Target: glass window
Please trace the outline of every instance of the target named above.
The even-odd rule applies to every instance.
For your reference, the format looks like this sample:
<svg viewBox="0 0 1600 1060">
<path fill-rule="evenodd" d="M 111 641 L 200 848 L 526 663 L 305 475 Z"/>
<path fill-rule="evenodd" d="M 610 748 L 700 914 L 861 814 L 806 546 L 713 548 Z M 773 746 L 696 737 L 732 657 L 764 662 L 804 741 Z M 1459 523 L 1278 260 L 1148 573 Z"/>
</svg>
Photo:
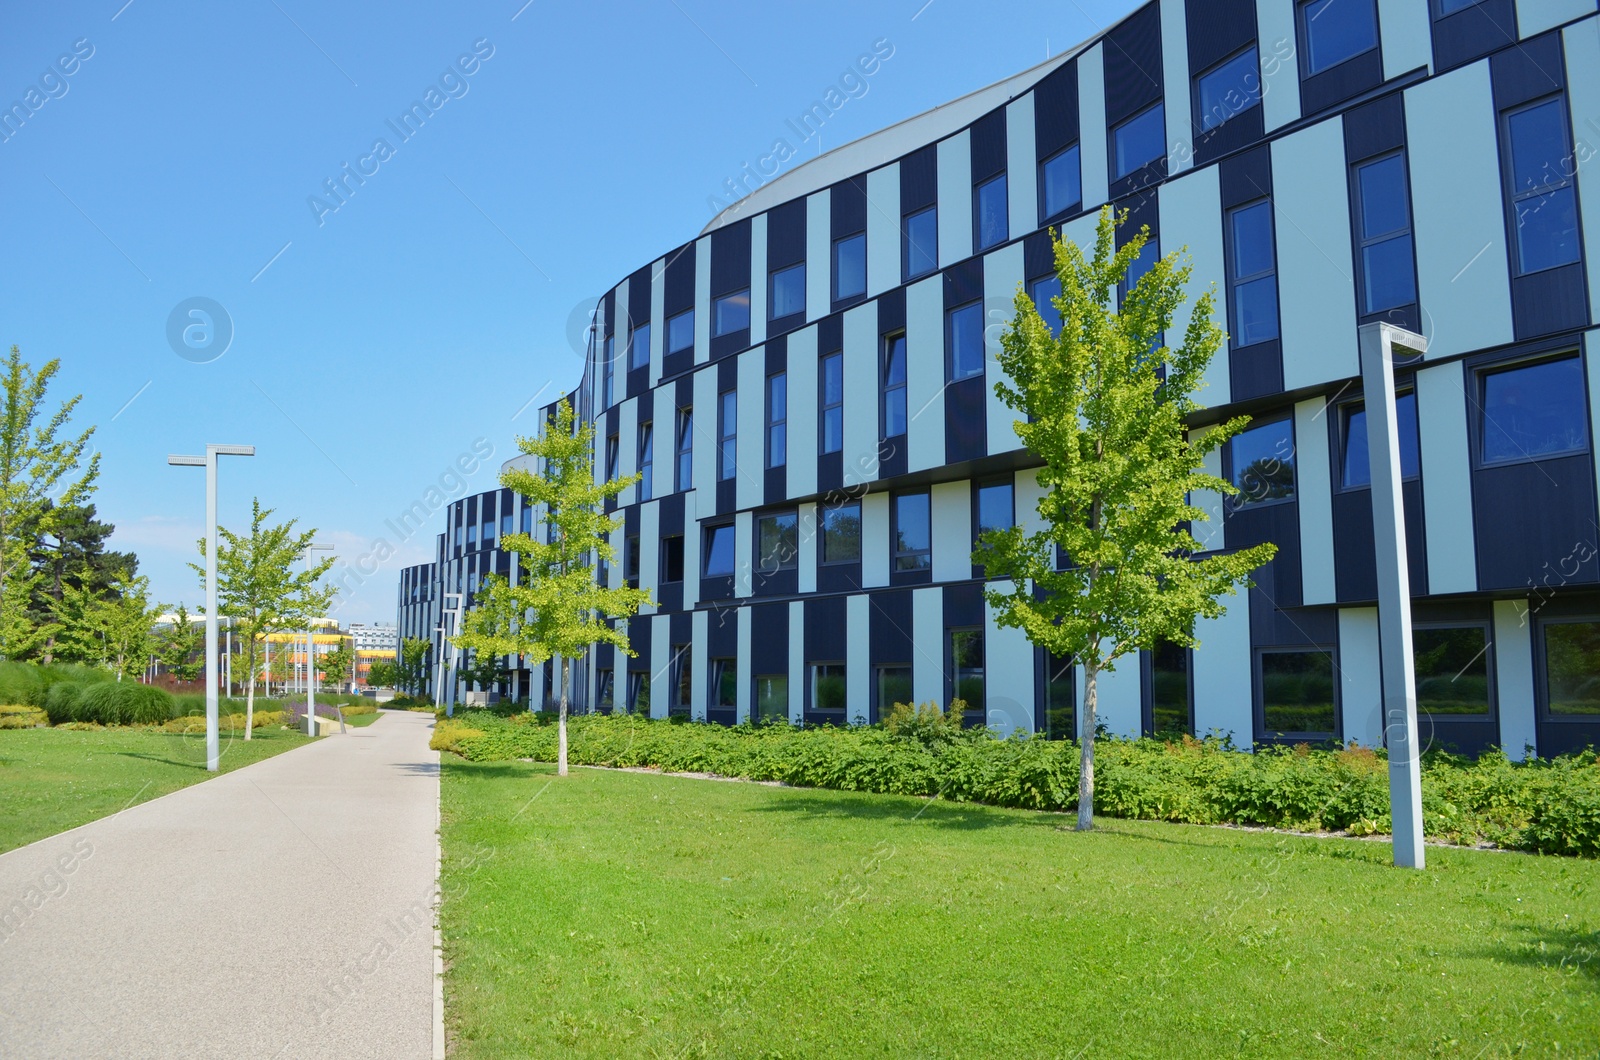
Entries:
<svg viewBox="0 0 1600 1060">
<path fill-rule="evenodd" d="M 758 675 L 755 679 L 755 720 L 759 723 L 767 723 L 788 720 L 789 699 L 786 675 L 776 674 L 774 675 Z"/>
<path fill-rule="evenodd" d="M 607 336 L 604 343 L 603 364 L 602 409 L 609 409 L 614 402 L 614 383 L 615 363 L 614 336 Z"/>
<path fill-rule="evenodd" d="M 1490 712 L 1489 662 L 1489 638 L 1484 625 L 1445 628 L 1414 628 L 1413 633 L 1414 673 L 1418 710 L 1441 716 L 1486 715 Z"/>
<path fill-rule="evenodd" d="M 1357 166 L 1356 174 L 1361 221 L 1360 225 L 1364 312 L 1373 313 L 1414 303 L 1416 299 L 1405 158 L 1404 153 L 1395 153 L 1378 160 Z"/>
<path fill-rule="evenodd" d="M 821 395 L 820 451 L 825 454 L 842 451 L 843 393 L 842 370 L 842 352 L 826 354 L 821 360 L 819 379 Z"/>
<path fill-rule="evenodd" d="M 1253 44 L 1244 51 L 1223 62 L 1197 79 L 1197 104 L 1200 110 L 1198 123 L 1202 131 L 1219 126 L 1238 114 L 1260 104 L 1262 92 L 1256 48 Z"/>
<path fill-rule="evenodd" d="M 1229 442 L 1232 470 L 1232 482 L 1240 492 L 1231 499 L 1235 508 L 1293 499 L 1295 495 L 1294 450 L 1290 420 L 1283 419 L 1251 427 L 1235 436 Z"/>
<path fill-rule="evenodd" d="M 1158 103 L 1117 126 L 1113 132 L 1114 156 L 1114 179 L 1124 178 L 1153 162 L 1164 157 L 1166 152 L 1163 104 Z"/>
<path fill-rule="evenodd" d="M 905 279 L 909 280 L 929 273 L 937 269 L 938 253 L 937 224 L 937 207 L 930 207 L 904 218 L 903 268 Z"/>
<path fill-rule="evenodd" d="M 1485 373 L 1482 378 L 1482 431 L 1483 459 L 1485 463 L 1532 458 L 1586 450 L 1588 429 L 1584 379 L 1580 360 L 1574 356 Z"/>
<path fill-rule="evenodd" d="M 1004 242 L 1008 237 L 1008 200 L 1006 175 L 1002 174 L 976 186 L 974 193 L 975 204 L 976 248 L 980 251 Z"/>
<path fill-rule="evenodd" d="M 1015 525 L 1013 501 L 1013 484 L 1010 480 L 983 484 L 977 487 L 977 530 L 979 534 L 991 530 L 1006 530 Z"/>
<path fill-rule="evenodd" d="M 898 494 L 894 499 L 894 571 L 918 571 L 931 569 L 930 498 L 927 492 Z"/>
<path fill-rule="evenodd" d="M 948 379 L 953 382 L 982 375 L 984 371 L 984 344 L 982 303 L 974 302 L 947 312 Z"/>
<path fill-rule="evenodd" d="M 1353 404 L 1344 409 L 1344 454 L 1342 462 L 1342 484 L 1346 489 L 1371 486 L 1367 423 L 1363 404 Z M 1406 391 L 1396 397 L 1396 415 L 1400 454 L 1402 478 L 1413 479 L 1419 476 L 1419 445 L 1415 394 Z"/>
<path fill-rule="evenodd" d="M 532 507 L 525 503 L 521 510 L 520 525 L 520 532 L 527 534 L 532 533 L 532 521 L 533 511 Z"/>
<path fill-rule="evenodd" d="M 756 565 L 759 572 L 765 575 L 797 568 L 798 554 L 798 521 L 796 512 L 787 512 L 760 516 L 757 520 Z"/>
<path fill-rule="evenodd" d="M 705 577 L 731 576 L 734 572 L 734 562 L 736 533 L 734 525 L 722 525 L 705 529 L 705 556 L 703 573 Z"/>
<path fill-rule="evenodd" d="M 1235 332 L 1234 345 L 1241 348 L 1279 337 L 1279 325 L 1275 272 L 1275 248 L 1270 200 L 1263 200 L 1233 209 L 1229 214 L 1231 282 Z"/>
<path fill-rule="evenodd" d="M 748 288 L 715 299 L 713 303 L 713 335 L 719 337 L 750 328 L 750 293 Z"/>
<path fill-rule="evenodd" d="M 648 367 L 650 360 L 650 325 L 648 321 L 634 327 L 631 333 L 630 340 L 631 359 L 630 366 L 635 369 Z"/>
<path fill-rule="evenodd" d="M 861 557 L 861 527 L 860 506 L 857 502 L 822 510 L 822 535 L 821 562 L 826 564 L 858 562 Z"/>
<path fill-rule="evenodd" d="M 624 577 L 631 582 L 636 582 L 640 575 L 640 539 L 636 533 L 625 537 L 625 556 Z"/>
<path fill-rule="evenodd" d="M 1443 16 L 1455 13 L 1476 5 L 1480 0 L 1436 0 L 1438 16 Z"/>
<path fill-rule="evenodd" d="M 676 455 L 676 488 L 680 491 L 692 488 L 692 461 L 694 426 L 692 406 L 678 409 L 677 422 Z"/>
<path fill-rule="evenodd" d="M 1162 641 L 1151 654 L 1151 683 L 1152 733 L 1193 733 L 1190 699 L 1189 667 L 1190 653 L 1186 647 Z"/>
<path fill-rule="evenodd" d="M 639 487 L 639 500 L 648 500 L 652 497 L 653 475 L 653 422 L 644 422 L 639 429 L 639 472 L 641 476 Z"/>
<path fill-rule="evenodd" d="M 643 671 L 634 671 L 628 673 L 629 689 L 629 711 L 635 714 L 648 715 L 650 710 L 650 674 Z"/>
<path fill-rule="evenodd" d="M 766 467 L 779 468 L 786 465 L 787 378 L 785 373 L 777 373 L 767 378 L 767 412 Z"/>
<path fill-rule="evenodd" d="M 1029 288 L 1029 296 L 1033 301 L 1040 316 L 1053 336 L 1059 337 L 1062 324 L 1060 313 L 1054 301 L 1061 293 L 1060 281 L 1058 275 L 1053 274 L 1033 281 Z"/>
<path fill-rule="evenodd" d="M 1377 13 L 1374 0 L 1311 0 L 1300 7 L 1307 54 L 1306 68 L 1309 74 L 1320 73 L 1377 47 L 1378 39 Z"/>
<path fill-rule="evenodd" d="M 672 646 L 671 670 L 672 696 L 669 705 L 669 714 L 690 714 L 692 698 L 692 679 L 690 646 L 686 643 Z"/>
<path fill-rule="evenodd" d="M 1335 730 L 1334 671 L 1332 654 L 1326 651 L 1312 650 L 1263 652 L 1260 656 L 1261 688 L 1264 732 L 1271 733 L 1330 737 Z"/>
<path fill-rule="evenodd" d="M 812 709 L 822 711 L 844 711 L 846 706 L 847 681 L 845 664 L 840 663 L 812 663 L 811 668 Z"/>
<path fill-rule="evenodd" d="M 466 529 L 466 545 L 469 550 L 477 548 L 477 541 L 478 527 L 476 523 L 469 525 Z"/>
<path fill-rule="evenodd" d="M 613 434 L 608 436 L 606 441 L 605 460 L 606 477 L 607 481 L 613 481 L 618 477 L 619 445 L 619 435 Z"/>
<path fill-rule="evenodd" d="M 596 701 L 597 709 L 604 713 L 609 713 L 614 706 L 614 693 L 613 689 L 614 671 L 607 669 L 597 671 L 596 678 Z"/>
<path fill-rule="evenodd" d="M 1556 96 L 1506 115 L 1506 147 L 1518 253 L 1518 273 L 1527 274 L 1576 262 L 1579 258 L 1576 199 L 1572 176 L 1575 169 L 1568 137 L 1565 100 Z"/>
<path fill-rule="evenodd" d="M 1041 208 L 1041 222 L 1070 210 L 1081 203 L 1081 181 L 1079 145 L 1074 145 L 1056 153 L 1040 164 Z"/>
<path fill-rule="evenodd" d="M 878 666 L 875 673 L 875 687 L 877 707 L 881 716 L 886 716 L 896 704 L 911 704 L 914 700 L 912 673 L 909 666 L 896 665 Z"/>
<path fill-rule="evenodd" d="M 737 661 L 733 658 L 719 658 L 711 660 L 711 692 L 715 706 L 722 708 L 737 708 L 738 673 Z"/>
<path fill-rule="evenodd" d="M 1557 717 L 1600 717 L 1600 621 L 1578 621 L 1544 624 L 1544 650 L 1545 684 L 1548 714 Z"/>
<path fill-rule="evenodd" d="M 718 462 L 718 481 L 732 479 L 736 472 L 737 392 L 733 390 L 720 393 L 718 431 L 719 441 Z"/>
<path fill-rule="evenodd" d="M 684 576 L 684 539 L 682 535 L 670 535 L 662 538 L 661 569 L 661 582 L 682 582 Z"/>
<path fill-rule="evenodd" d="M 883 381 L 883 437 L 888 438 L 904 435 L 907 431 L 906 364 L 906 338 L 903 332 L 885 338 L 885 353 Z"/>
<path fill-rule="evenodd" d="M 1071 659 L 1044 652 L 1045 676 L 1043 687 L 1045 714 L 1042 735 L 1047 739 L 1074 739 L 1076 734 L 1075 678 Z"/>
<path fill-rule="evenodd" d="M 984 631 L 980 629 L 950 630 L 951 699 L 965 702 L 967 714 L 982 717 L 985 709 L 985 680 Z"/>
<path fill-rule="evenodd" d="M 806 312 L 806 266 L 802 263 L 772 272 L 770 283 L 769 319 L 775 320 Z"/>
<path fill-rule="evenodd" d="M 510 511 L 507 510 L 502 513 L 500 521 L 500 535 L 503 537 L 509 535 L 513 532 L 513 517 Z"/>
<path fill-rule="evenodd" d="M 833 282 L 832 297 L 834 301 L 865 295 L 867 287 L 866 262 L 866 235 L 862 233 L 836 240 L 833 245 Z"/>
<path fill-rule="evenodd" d="M 669 318 L 667 322 L 667 353 L 675 353 L 692 348 L 695 340 L 695 328 L 694 311 L 692 308 Z"/>
</svg>

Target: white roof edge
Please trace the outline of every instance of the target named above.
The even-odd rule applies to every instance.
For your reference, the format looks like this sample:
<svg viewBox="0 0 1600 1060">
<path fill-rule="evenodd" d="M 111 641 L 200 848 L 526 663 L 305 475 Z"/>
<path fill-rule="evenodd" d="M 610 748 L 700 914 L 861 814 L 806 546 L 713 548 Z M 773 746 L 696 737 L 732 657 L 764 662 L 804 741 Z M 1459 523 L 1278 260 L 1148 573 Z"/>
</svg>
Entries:
<svg viewBox="0 0 1600 1060">
<path fill-rule="evenodd" d="M 876 169 L 915 149 L 948 137 L 1032 87 L 1051 72 L 1100 41 L 1103 32 L 1024 71 L 876 131 L 813 158 L 761 185 L 714 216 L 698 234 L 704 235 L 745 216 L 761 212 L 783 202 L 801 198 L 842 180 Z"/>
</svg>

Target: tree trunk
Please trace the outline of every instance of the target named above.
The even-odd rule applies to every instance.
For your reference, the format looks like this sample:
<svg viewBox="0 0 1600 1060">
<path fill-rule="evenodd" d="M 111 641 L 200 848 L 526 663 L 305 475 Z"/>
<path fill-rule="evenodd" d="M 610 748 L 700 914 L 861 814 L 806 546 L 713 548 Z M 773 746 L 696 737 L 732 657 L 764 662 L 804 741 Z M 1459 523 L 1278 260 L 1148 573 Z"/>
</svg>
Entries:
<svg viewBox="0 0 1600 1060">
<path fill-rule="evenodd" d="M 567 680 L 570 663 L 567 657 L 562 658 L 562 686 L 559 710 L 558 735 L 558 776 L 568 776 L 568 736 L 567 732 L 568 694 Z"/>
<path fill-rule="evenodd" d="M 255 685 L 254 648 L 253 637 L 250 650 L 247 654 L 249 662 L 248 672 L 249 676 L 246 687 L 246 714 L 247 720 L 245 730 L 244 739 L 248 741 L 252 738 L 253 724 L 253 702 Z"/>
<path fill-rule="evenodd" d="M 1085 666 L 1084 676 L 1085 680 L 1084 705 L 1082 722 L 1083 730 L 1080 736 L 1080 774 L 1077 831 L 1087 831 L 1093 828 L 1094 765 L 1093 755 L 1096 726 L 1098 667 L 1092 664 Z"/>
</svg>

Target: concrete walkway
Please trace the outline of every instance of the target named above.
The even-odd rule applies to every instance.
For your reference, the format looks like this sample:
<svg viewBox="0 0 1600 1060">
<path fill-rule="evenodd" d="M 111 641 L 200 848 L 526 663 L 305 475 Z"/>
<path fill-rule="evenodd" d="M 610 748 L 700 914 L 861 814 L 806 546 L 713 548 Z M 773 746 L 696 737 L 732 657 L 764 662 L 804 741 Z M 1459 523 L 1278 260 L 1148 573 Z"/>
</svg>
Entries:
<svg viewBox="0 0 1600 1060">
<path fill-rule="evenodd" d="M 0 912 L 10 910 L 0 941 L 0 1057 L 96 1057 L 428 1058 L 435 1055 L 434 911 L 437 861 L 438 755 L 427 747 L 433 719 L 425 714 L 395 712 L 356 728 L 0 856 Z"/>
</svg>

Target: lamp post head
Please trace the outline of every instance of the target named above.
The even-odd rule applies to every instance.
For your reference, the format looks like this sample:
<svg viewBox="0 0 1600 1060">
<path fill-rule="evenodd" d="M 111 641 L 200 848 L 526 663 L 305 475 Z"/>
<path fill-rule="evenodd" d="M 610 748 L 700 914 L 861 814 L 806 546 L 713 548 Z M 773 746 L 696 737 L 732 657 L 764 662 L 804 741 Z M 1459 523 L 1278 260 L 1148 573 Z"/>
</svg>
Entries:
<svg viewBox="0 0 1600 1060">
<path fill-rule="evenodd" d="M 202 467 L 206 466 L 206 459 L 204 456 L 172 454 L 168 456 L 168 464 L 174 466 L 197 466 Z"/>
<path fill-rule="evenodd" d="M 256 448 L 252 445 L 241 445 L 207 444 L 207 454 L 234 456 L 254 457 Z"/>
</svg>

